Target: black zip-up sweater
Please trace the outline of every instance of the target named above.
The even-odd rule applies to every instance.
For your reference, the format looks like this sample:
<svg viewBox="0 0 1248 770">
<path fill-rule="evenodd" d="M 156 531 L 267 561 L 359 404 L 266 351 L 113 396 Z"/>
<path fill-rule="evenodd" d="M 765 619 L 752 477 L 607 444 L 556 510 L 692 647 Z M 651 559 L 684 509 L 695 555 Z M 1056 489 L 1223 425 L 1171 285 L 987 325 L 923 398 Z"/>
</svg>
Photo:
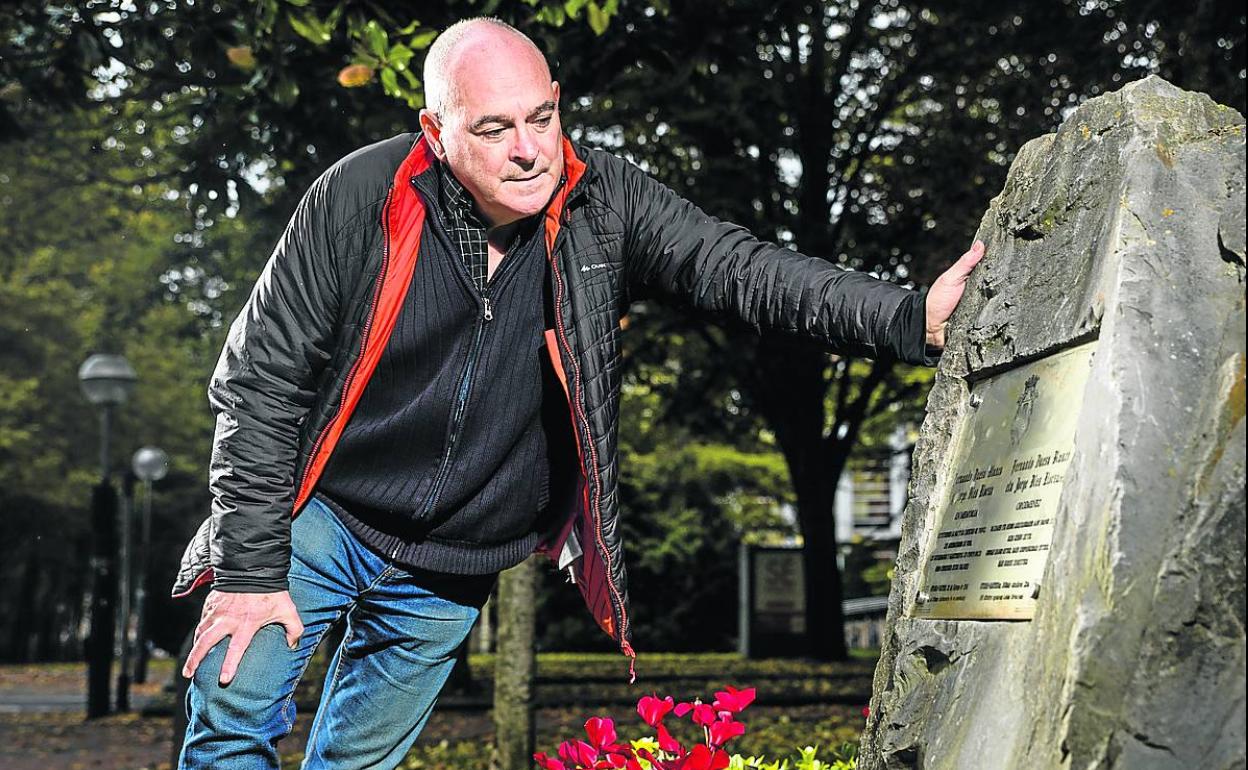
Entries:
<svg viewBox="0 0 1248 770">
<path fill-rule="evenodd" d="M 546 264 L 538 221 L 523 222 L 516 242 L 482 292 L 473 281 L 446 222 L 436 173 L 419 176 L 416 184 L 429 210 L 412 281 L 395 328 L 320 483 L 318 494 L 362 541 L 409 567 L 459 574 L 492 574 L 522 561 L 537 545 L 539 515 L 549 501 L 548 431 L 566 429 L 566 414 L 542 421 L 543 396 L 560 398 L 543 342 Z"/>
</svg>

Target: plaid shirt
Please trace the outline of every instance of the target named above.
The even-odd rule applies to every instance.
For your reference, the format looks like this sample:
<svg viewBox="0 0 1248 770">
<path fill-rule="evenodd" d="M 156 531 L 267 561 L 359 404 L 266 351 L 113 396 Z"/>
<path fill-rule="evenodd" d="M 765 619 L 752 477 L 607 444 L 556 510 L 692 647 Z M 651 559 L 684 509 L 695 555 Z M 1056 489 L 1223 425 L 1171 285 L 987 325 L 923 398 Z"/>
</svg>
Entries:
<svg viewBox="0 0 1248 770">
<path fill-rule="evenodd" d="M 477 289 L 484 295 L 489 278 L 488 267 L 488 227 L 475 211 L 473 199 L 444 163 L 438 163 L 438 172 L 443 207 L 446 212 L 446 224 L 453 239 L 457 244 L 466 267 Z M 536 227 L 541 220 L 541 216 L 534 216 L 512 230 L 505 250 L 507 254 Z M 566 183 L 566 174 L 560 178 L 556 191 Z"/>
<path fill-rule="evenodd" d="M 488 280 L 488 246 L 487 227 L 474 210 L 472 198 L 444 164 L 438 163 L 441 195 L 446 215 L 446 223 L 452 237 L 457 244 L 462 258 L 477 289 L 484 293 Z"/>
</svg>

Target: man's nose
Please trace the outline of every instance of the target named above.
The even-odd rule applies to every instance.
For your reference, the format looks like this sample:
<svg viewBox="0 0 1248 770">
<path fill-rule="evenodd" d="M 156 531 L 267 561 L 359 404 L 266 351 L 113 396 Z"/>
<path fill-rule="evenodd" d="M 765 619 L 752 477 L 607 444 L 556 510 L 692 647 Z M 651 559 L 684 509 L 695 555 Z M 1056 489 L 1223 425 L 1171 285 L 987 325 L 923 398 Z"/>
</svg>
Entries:
<svg viewBox="0 0 1248 770">
<path fill-rule="evenodd" d="M 517 128 L 511 150 L 511 160 L 522 166 L 530 166 L 537 158 L 539 150 L 534 133 L 528 125 L 521 123 Z"/>
</svg>

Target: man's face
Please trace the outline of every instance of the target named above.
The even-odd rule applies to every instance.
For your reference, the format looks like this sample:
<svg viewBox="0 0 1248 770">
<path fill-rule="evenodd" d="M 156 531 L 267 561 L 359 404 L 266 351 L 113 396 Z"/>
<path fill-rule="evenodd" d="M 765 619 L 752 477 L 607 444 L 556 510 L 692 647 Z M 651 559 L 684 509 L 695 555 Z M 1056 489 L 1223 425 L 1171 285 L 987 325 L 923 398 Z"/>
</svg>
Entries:
<svg viewBox="0 0 1248 770">
<path fill-rule="evenodd" d="M 533 51 L 505 43 L 492 49 L 476 48 L 467 51 L 451 69 L 450 92 L 444 102 L 442 115 L 421 112 L 421 122 L 435 154 L 443 160 L 472 196 L 490 226 L 504 225 L 544 210 L 562 174 L 561 128 L 558 111 L 559 87 L 550 77 L 544 62 Z"/>
</svg>

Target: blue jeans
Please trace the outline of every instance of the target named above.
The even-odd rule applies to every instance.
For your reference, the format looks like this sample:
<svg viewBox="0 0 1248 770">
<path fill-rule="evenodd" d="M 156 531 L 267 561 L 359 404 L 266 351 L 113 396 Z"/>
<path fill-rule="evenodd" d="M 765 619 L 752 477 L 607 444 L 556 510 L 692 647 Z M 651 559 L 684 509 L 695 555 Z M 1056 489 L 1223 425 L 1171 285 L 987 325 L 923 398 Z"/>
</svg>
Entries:
<svg viewBox="0 0 1248 770">
<path fill-rule="evenodd" d="M 341 646 L 334 652 L 306 747 L 303 769 L 391 768 L 399 764 L 421 731 L 455 662 L 455 652 L 475 622 L 494 576 L 454 581 L 404 569 L 363 545 L 321 501 L 313 497 L 292 524 L 292 556 L 288 587 L 305 629 L 296 650 L 288 648 L 281 625 L 267 625 L 254 636 L 231 683 L 223 688 L 218 681 L 229 638 L 215 645 L 194 673 L 187 696 L 188 729 L 178 767 L 247 770 L 279 767 L 277 742 L 291 731 L 295 717 L 294 690 L 316 647 L 333 624 L 346 616 L 346 630 Z"/>
</svg>

